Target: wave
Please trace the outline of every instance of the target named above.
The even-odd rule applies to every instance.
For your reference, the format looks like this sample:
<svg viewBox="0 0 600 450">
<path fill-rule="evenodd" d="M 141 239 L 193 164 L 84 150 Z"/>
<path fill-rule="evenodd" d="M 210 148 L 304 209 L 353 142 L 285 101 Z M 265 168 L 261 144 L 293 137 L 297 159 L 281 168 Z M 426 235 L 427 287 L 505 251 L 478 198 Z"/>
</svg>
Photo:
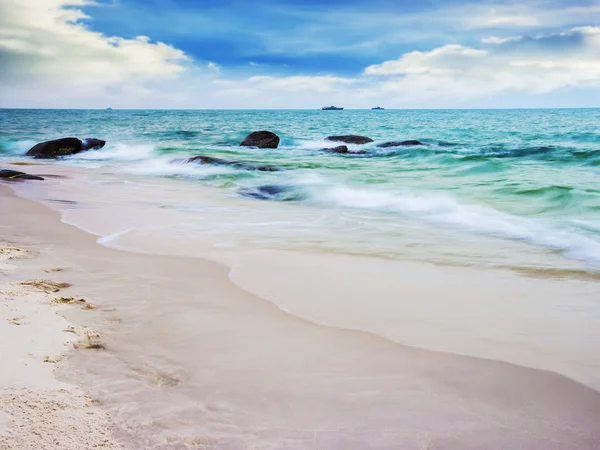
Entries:
<svg viewBox="0 0 600 450">
<path fill-rule="evenodd" d="M 121 161 L 136 161 L 149 159 L 155 154 L 156 148 L 153 144 L 136 144 L 118 143 L 112 144 L 108 143 L 105 147 L 99 150 L 92 150 L 75 154 L 66 159 L 73 160 L 104 161 L 106 160 Z"/>
<path fill-rule="evenodd" d="M 10 140 L 8 141 L 0 141 L 0 155 L 4 154 L 10 156 L 24 156 L 26 152 L 40 141 L 28 140 L 22 140 L 14 141 Z"/>
<path fill-rule="evenodd" d="M 464 204 L 451 197 L 432 194 L 426 194 L 411 192 L 396 192 L 359 188 L 337 184 L 329 184 L 316 176 L 305 182 L 289 184 L 282 186 L 260 186 L 251 191 L 246 190 L 240 194 L 264 200 L 295 201 L 303 200 L 314 205 L 330 208 L 352 209 L 399 215 L 418 219 L 438 226 L 452 228 L 459 231 L 499 238 L 522 241 L 560 252 L 569 258 L 583 261 L 596 266 L 600 266 L 600 242 L 588 236 L 574 227 L 556 227 L 537 220 L 513 215 L 499 211 L 487 205 Z"/>
</svg>

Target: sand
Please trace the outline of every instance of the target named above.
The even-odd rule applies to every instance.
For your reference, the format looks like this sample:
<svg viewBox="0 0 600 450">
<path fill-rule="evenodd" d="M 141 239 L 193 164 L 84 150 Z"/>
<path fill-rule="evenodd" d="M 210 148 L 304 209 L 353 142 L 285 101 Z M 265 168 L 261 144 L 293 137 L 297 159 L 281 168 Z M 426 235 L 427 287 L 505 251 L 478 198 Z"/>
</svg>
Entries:
<svg viewBox="0 0 600 450">
<path fill-rule="evenodd" d="M 10 433 L 12 448 L 43 448 L 36 433 L 44 426 L 59 431 L 45 442 L 46 448 L 85 448 L 66 427 L 79 426 L 88 441 L 91 437 L 130 449 L 362 449 L 600 449 L 600 392 L 555 373 L 489 360 L 410 348 L 368 333 L 314 324 L 283 312 L 275 305 L 232 284 L 229 268 L 197 258 L 145 255 L 98 246 L 95 237 L 60 222 L 58 214 L 36 203 L 19 198 L 0 186 L 0 209 L 11 213 L 2 219 L 0 241 L 28 251 L 23 258 L 7 261 L 2 289 L 10 292 L 2 302 L 15 308 L 12 298 L 20 298 L 25 310 L 10 309 L 2 329 L 2 342 L 16 343 L 2 349 L 2 361 L 10 361 L 10 370 L 0 378 L 5 397 L 0 409 L 14 415 L 15 427 L 5 423 L 3 434 Z M 52 293 L 56 286 L 48 283 L 18 284 L 31 279 L 73 284 Z M 36 405 L 57 409 L 53 413 L 40 414 Z M 17 335 L 14 330 L 33 330 L 36 325 L 42 331 Z M 52 440 L 67 437 L 75 441 L 58 445 Z M 81 299 L 97 307 L 84 311 Z M 84 411 L 94 412 L 91 424 Z M 19 405 L 29 413 L 17 413 Z M 69 321 L 55 315 L 59 310 Z M 43 269 L 62 268 L 57 273 Z M 69 405 L 64 415 L 60 406 Z M 44 396 L 51 391 L 53 401 Z"/>
<path fill-rule="evenodd" d="M 53 305 L 54 294 L 69 285 L 49 280 L 20 280 L 19 266 L 26 259 L 35 259 L 35 254 L 22 247 L 10 246 L 0 242 L 0 359 L 2 363 L 0 374 L 0 449 L 60 449 L 121 448 L 112 437 L 110 417 L 96 405 L 78 387 L 58 381 L 53 374 L 56 365 L 60 364 L 71 346 L 85 338 L 85 332 L 66 332 L 73 325 L 56 313 L 62 310 Z"/>
</svg>

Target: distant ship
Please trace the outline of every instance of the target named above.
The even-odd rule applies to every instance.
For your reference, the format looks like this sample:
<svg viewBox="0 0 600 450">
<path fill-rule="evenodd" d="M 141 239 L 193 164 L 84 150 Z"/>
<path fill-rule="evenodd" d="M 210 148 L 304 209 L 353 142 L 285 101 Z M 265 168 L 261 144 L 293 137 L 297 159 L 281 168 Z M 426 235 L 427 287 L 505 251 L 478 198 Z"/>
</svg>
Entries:
<svg viewBox="0 0 600 450">
<path fill-rule="evenodd" d="M 114 110 L 110 107 L 109 107 L 105 109 L 107 110 L 105 111 L 110 111 Z"/>
<path fill-rule="evenodd" d="M 330 106 L 322 107 L 322 110 L 342 110 L 345 108 L 341 107 L 336 107 L 332 105 Z"/>
<path fill-rule="evenodd" d="M 378 106 L 371 108 L 371 110 L 384 110 L 385 108 Z"/>
</svg>

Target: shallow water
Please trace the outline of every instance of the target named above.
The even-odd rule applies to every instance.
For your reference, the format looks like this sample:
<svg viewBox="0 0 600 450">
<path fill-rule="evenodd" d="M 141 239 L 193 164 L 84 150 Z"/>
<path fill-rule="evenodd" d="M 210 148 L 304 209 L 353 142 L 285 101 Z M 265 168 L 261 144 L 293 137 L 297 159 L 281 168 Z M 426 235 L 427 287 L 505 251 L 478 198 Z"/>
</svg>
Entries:
<svg viewBox="0 0 600 450">
<path fill-rule="evenodd" d="M 569 269 L 596 270 L 600 265 L 600 190 L 596 184 L 600 168 L 600 110 L 372 111 L 124 111 L 0 110 L 0 154 L 13 157 L 23 154 L 34 142 L 62 136 L 98 137 L 109 141 L 104 149 L 71 157 L 57 164 L 102 168 L 119 173 L 172 178 L 218 187 L 224 197 L 240 196 L 240 190 L 251 192 L 264 185 L 284 186 L 283 192 L 265 197 L 271 201 L 313 207 L 321 221 L 283 226 L 276 220 L 270 225 L 262 223 L 259 235 L 273 245 L 284 248 L 316 244 L 317 250 L 366 254 L 395 259 L 407 258 L 463 265 L 493 265 L 531 269 Z M 186 164 L 174 160 L 201 154 L 238 161 L 248 161 L 283 168 L 281 172 L 250 171 L 230 166 Z M 334 155 L 320 150 L 334 145 L 323 139 L 330 134 L 364 134 L 374 139 L 375 143 L 349 146 L 351 150 L 367 150 L 366 155 Z M 246 134 L 255 129 L 270 129 L 283 138 L 278 150 L 260 150 L 237 146 Z M 247 221 L 214 224 L 255 239 L 256 227 L 249 233 Z M 429 145 L 379 149 L 379 142 L 417 139 Z M 169 205 L 191 212 L 195 205 Z"/>
<path fill-rule="evenodd" d="M 99 236 L 103 245 L 161 254 L 208 257 L 230 265 L 234 282 L 276 303 L 283 311 L 331 326 L 363 330 L 412 346 L 495 359 L 560 372 L 596 388 L 600 386 L 599 334 L 600 192 L 597 183 L 600 167 L 600 110 L 442 111 L 52 111 L 1 110 L 0 150 L 7 160 L 19 159 L 34 142 L 61 136 L 95 137 L 108 140 L 106 148 L 24 169 L 41 173 L 64 173 L 70 178 L 48 180 L 45 184 L 21 183 L 20 192 L 51 203 L 63 212 L 63 220 Z M 348 147 L 368 151 L 366 155 L 335 155 L 321 151 L 329 134 L 361 133 L 374 139 L 375 143 Z M 176 160 L 200 154 L 279 167 L 281 172 L 251 171 L 229 166 L 188 164 Z M 244 149 L 238 145 L 247 133 L 259 129 L 270 129 L 283 137 L 279 150 Z M 375 146 L 387 140 L 419 139 L 427 145 L 383 150 Z M 267 184 L 284 188 L 260 200 L 241 195 Z"/>
</svg>

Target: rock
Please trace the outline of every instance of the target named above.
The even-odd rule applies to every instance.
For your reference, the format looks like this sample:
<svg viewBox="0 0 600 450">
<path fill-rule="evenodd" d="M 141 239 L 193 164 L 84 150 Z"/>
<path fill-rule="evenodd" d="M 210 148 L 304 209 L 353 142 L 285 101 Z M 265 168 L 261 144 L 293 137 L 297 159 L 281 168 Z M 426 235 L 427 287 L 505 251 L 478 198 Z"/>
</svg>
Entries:
<svg viewBox="0 0 600 450">
<path fill-rule="evenodd" d="M 240 145 L 241 146 L 251 146 L 261 148 L 277 148 L 281 139 L 275 134 L 269 131 L 263 131 L 254 132 L 248 135 Z"/>
<path fill-rule="evenodd" d="M 296 200 L 299 198 L 292 194 L 290 195 L 292 188 L 288 186 L 278 185 L 263 185 L 256 188 L 249 188 L 241 189 L 237 192 L 242 196 L 249 197 L 261 200 L 270 200 L 291 201 Z"/>
<path fill-rule="evenodd" d="M 245 170 L 258 171 L 273 172 L 281 170 L 275 167 L 270 166 L 266 166 L 256 165 L 252 163 L 249 163 L 233 161 L 201 155 L 193 157 L 183 161 L 189 163 L 207 164 L 211 164 L 231 166 Z"/>
<path fill-rule="evenodd" d="M 363 150 L 355 151 L 350 151 L 347 146 L 344 145 L 331 148 L 324 148 L 320 150 L 325 151 L 333 153 L 341 154 L 358 155 L 367 154 L 368 152 Z"/>
<path fill-rule="evenodd" d="M 372 139 L 365 136 L 351 135 L 342 135 L 338 136 L 330 136 L 326 138 L 326 140 L 340 142 L 355 144 L 363 144 L 368 143 L 374 141 Z"/>
<path fill-rule="evenodd" d="M 31 148 L 26 154 L 26 156 L 32 156 L 36 158 L 54 158 L 77 153 L 82 151 L 82 141 L 76 138 L 70 137 L 40 143 Z"/>
<path fill-rule="evenodd" d="M 404 141 L 392 141 L 377 145 L 377 147 L 382 148 L 396 147 L 405 146 L 417 146 L 422 145 L 420 146 L 427 145 L 427 144 L 421 142 L 416 140 L 408 140 Z"/>
<path fill-rule="evenodd" d="M 3 169 L 5 170 L 0 170 L 0 179 L 18 180 L 45 180 L 42 177 L 28 174 L 23 172 L 7 169 Z"/>
<path fill-rule="evenodd" d="M 343 154 L 350 152 L 347 146 L 343 145 L 341 146 L 339 146 L 331 148 L 324 148 L 320 150 L 325 151 L 336 153 Z"/>
<path fill-rule="evenodd" d="M 83 140 L 82 146 L 82 150 L 100 149 L 104 147 L 107 141 L 94 138 L 87 138 Z"/>
<path fill-rule="evenodd" d="M 26 156 L 32 156 L 37 159 L 46 158 L 55 158 L 75 154 L 83 151 L 102 148 L 106 143 L 106 141 L 93 138 L 88 138 L 83 141 L 73 137 L 59 139 L 43 142 L 36 145 L 29 150 L 26 154 Z"/>
</svg>

